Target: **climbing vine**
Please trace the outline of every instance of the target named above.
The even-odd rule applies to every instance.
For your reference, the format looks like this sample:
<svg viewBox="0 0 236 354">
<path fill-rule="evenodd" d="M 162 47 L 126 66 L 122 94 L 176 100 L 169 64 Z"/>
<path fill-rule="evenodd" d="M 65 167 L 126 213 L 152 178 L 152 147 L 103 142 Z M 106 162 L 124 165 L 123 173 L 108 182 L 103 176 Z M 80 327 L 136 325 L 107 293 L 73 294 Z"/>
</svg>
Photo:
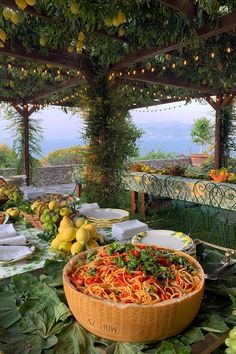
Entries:
<svg viewBox="0 0 236 354">
<path fill-rule="evenodd" d="M 86 130 L 84 137 L 88 145 L 88 150 L 85 157 L 86 163 L 86 171 L 87 187 L 85 193 L 86 199 L 89 201 L 97 200 L 102 207 L 120 207 L 124 188 L 122 180 L 127 170 L 129 159 L 137 153 L 136 139 L 141 136 L 141 131 L 136 128 L 132 122 L 128 112 L 127 106 L 123 104 L 122 96 L 116 90 L 112 91 L 109 87 L 108 79 L 106 74 L 100 73 L 95 80 L 94 85 L 88 87 L 84 95 L 80 97 L 81 114 L 85 122 Z"/>
</svg>

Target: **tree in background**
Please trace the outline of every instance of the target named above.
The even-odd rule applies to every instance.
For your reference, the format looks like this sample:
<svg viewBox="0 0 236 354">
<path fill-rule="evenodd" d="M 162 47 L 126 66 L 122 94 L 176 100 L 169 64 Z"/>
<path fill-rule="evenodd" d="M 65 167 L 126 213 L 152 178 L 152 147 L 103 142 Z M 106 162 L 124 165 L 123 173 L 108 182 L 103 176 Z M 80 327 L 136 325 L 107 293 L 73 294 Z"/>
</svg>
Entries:
<svg viewBox="0 0 236 354">
<path fill-rule="evenodd" d="M 209 145 L 213 143 L 214 135 L 213 126 L 210 119 L 207 119 L 206 117 L 202 117 L 194 121 L 194 124 L 191 130 L 191 136 L 193 143 L 194 143 L 200 146 L 200 153 L 203 153 L 204 146 L 208 144 L 210 144 Z"/>
<path fill-rule="evenodd" d="M 3 168 L 15 168 L 17 164 L 17 157 L 16 153 L 5 144 L 0 144 L 0 167 Z"/>
<path fill-rule="evenodd" d="M 23 145 L 24 135 L 23 137 L 24 132 L 23 121 L 21 116 L 14 108 L 9 105 L 5 106 L 4 118 L 9 121 L 9 125 L 7 126 L 7 130 L 9 130 L 12 136 L 13 140 L 13 150 L 17 157 L 17 173 L 21 174 L 23 166 Z M 43 139 L 43 130 L 40 124 L 42 122 L 38 119 L 31 117 L 29 119 L 29 145 L 30 165 L 31 169 L 40 165 L 39 161 L 37 159 L 41 154 L 41 143 Z"/>
</svg>

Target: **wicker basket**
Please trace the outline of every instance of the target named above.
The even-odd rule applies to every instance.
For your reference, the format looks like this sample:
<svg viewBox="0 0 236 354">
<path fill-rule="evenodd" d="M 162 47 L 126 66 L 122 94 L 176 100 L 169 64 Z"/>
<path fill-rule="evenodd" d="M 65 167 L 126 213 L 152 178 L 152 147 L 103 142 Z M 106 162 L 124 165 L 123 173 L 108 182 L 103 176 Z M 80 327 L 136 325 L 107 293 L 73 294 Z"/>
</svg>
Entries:
<svg viewBox="0 0 236 354">
<path fill-rule="evenodd" d="M 21 215 L 23 217 L 35 228 L 40 230 L 44 230 L 43 229 L 42 223 L 39 216 L 34 215 L 22 212 Z"/>
<path fill-rule="evenodd" d="M 0 178 L 0 187 L 3 187 L 7 185 L 7 183 L 1 176 Z M 8 200 L 8 198 L 6 197 L 1 199 L 0 200 L 0 206 L 5 204 Z"/>
<path fill-rule="evenodd" d="M 176 253 L 188 259 L 198 270 L 201 281 L 198 289 L 187 295 L 179 299 L 172 299 L 152 305 L 124 304 L 95 298 L 79 292 L 71 283 L 68 276 L 79 259 L 85 257 L 87 252 L 84 252 L 72 258 L 69 263 L 65 266 L 63 273 L 63 279 L 64 289 L 69 307 L 77 320 L 89 331 L 100 337 L 115 341 L 128 342 L 151 342 L 165 339 L 176 335 L 182 331 L 192 322 L 198 311 L 201 303 L 204 289 L 204 273 L 199 263 L 193 258 L 180 251 L 176 251 Z"/>
</svg>

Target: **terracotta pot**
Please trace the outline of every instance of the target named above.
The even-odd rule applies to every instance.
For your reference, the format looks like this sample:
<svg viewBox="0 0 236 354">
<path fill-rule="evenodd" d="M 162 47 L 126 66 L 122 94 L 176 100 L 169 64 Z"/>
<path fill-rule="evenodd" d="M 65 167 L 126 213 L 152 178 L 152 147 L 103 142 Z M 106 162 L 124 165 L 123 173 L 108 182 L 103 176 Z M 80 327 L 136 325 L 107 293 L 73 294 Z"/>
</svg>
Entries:
<svg viewBox="0 0 236 354">
<path fill-rule="evenodd" d="M 192 166 L 196 167 L 200 167 L 208 157 L 206 154 L 191 154 L 190 157 Z"/>
</svg>

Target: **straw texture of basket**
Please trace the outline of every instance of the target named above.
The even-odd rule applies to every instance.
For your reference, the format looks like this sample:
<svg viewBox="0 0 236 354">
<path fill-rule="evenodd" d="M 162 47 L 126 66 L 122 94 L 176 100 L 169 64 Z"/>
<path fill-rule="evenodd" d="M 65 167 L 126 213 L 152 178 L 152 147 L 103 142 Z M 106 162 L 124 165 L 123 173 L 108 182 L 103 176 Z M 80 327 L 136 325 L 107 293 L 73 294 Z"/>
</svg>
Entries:
<svg viewBox="0 0 236 354">
<path fill-rule="evenodd" d="M 1 176 L 0 178 L 0 187 L 3 187 L 7 185 L 7 183 Z M 4 205 L 8 200 L 8 198 L 6 197 L 5 197 L 1 199 L 0 197 L 0 205 Z"/>
<path fill-rule="evenodd" d="M 43 230 L 42 222 L 41 221 L 39 216 L 35 215 L 29 214 L 22 212 L 21 215 L 22 216 L 35 228 L 40 229 L 38 230 Z"/>
<path fill-rule="evenodd" d="M 198 270 L 201 281 L 198 289 L 186 296 L 178 299 L 172 299 L 152 305 L 124 304 L 95 298 L 79 292 L 71 283 L 68 276 L 79 258 L 86 257 L 87 251 L 73 257 L 65 267 L 63 273 L 63 281 L 64 289 L 69 307 L 78 322 L 89 331 L 100 337 L 116 341 L 127 342 L 148 342 L 162 340 L 176 335 L 186 328 L 192 322 L 198 311 L 201 303 L 204 289 L 204 273 L 199 263 L 192 257 L 180 251 L 176 251 L 177 254 L 186 257 Z"/>
</svg>

